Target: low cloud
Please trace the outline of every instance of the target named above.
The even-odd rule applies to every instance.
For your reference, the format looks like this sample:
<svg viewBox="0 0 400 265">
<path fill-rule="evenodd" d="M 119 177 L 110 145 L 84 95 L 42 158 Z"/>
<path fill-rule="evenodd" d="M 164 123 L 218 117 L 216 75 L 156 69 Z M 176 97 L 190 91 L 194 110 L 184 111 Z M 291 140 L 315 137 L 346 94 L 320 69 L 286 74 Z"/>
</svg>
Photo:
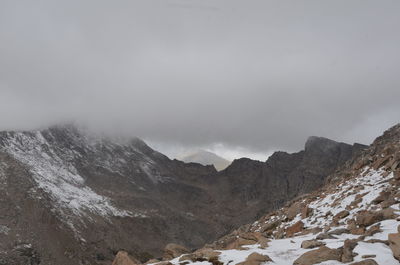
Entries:
<svg viewBox="0 0 400 265">
<path fill-rule="evenodd" d="M 398 72 L 400 68 L 399 1 L 342 1 L 320 2 L 299 1 L 295 2 L 182 0 L 156 0 L 152 1 L 47 1 L 1 1 L 0 9 L 0 129 L 29 129 L 73 120 L 100 129 L 138 136 L 163 145 L 166 151 L 175 146 L 176 150 L 201 147 L 219 152 L 230 152 L 230 156 L 269 154 L 271 150 L 297 151 L 302 148 L 307 137 L 311 135 L 319 135 L 342 141 L 369 143 L 386 128 L 398 122 L 400 115 L 400 76 Z"/>
</svg>

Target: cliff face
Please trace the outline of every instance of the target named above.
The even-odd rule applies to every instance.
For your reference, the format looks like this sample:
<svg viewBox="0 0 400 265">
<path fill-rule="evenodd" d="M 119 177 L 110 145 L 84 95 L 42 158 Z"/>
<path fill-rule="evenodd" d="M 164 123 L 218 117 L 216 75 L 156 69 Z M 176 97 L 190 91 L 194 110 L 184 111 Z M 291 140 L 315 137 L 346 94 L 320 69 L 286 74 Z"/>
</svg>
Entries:
<svg viewBox="0 0 400 265">
<path fill-rule="evenodd" d="M 358 154 L 365 146 L 357 144 L 352 146 L 344 143 L 339 143 L 325 138 L 315 137 L 310 137 L 305 144 L 305 150 L 297 153 L 290 154 L 283 152 L 275 152 L 265 163 L 248 159 L 242 159 L 236 160 L 225 170 L 219 173 L 217 178 L 214 179 L 215 183 L 214 186 L 221 190 L 220 197 L 222 203 L 228 207 L 232 207 L 231 211 L 238 207 L 242 209 L 241 216 L 237 218 L 238 223 L 244 223 L 252 221 L 261 214 L 279 208 L 286 202 L 294 198 L 299 195 L 312 191 L 322 186 L 325 181 L 326 176 L 331 174 L 337 170 L 347 161 Z"/>
<path fill-rule="evenodd" d="M 307 142 L 305 150 L 294 154 L 277 152 L 265 163 L 244 159 L 237 160 L 225 170 L 217 172 L 214 167 L 172 160 L 153 150 L 139 139 L 117 140 L 86 133 L 71 126 L 62 126 L 40 131 L 0 133 L 0 233 L 0 264 L 109 264 L 118 250 L 123 249 L 143 261 L 153 255 L 158 256 L 165 245 L 171 242 L 183 244 L 191 248 L 198 247 L 219 237 L 236 227 L 252 220 L 261 213 L 277 208 L 296 196 L 319 187 L 327 175 L 333 172 L 352 156 L 357 148 L 325 139 L 313 138 Z"/>
</svg>

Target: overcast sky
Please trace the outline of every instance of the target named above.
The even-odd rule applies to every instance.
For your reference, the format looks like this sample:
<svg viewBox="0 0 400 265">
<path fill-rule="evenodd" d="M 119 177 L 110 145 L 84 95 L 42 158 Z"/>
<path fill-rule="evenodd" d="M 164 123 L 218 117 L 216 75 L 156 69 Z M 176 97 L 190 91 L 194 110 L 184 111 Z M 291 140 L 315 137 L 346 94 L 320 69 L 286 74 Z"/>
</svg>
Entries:
<svg viewBox="0 0 400 265">
<path fill-rule="evenodd" d="M 291 151 L 301 150 L 308 135 L 324 136 L 342 141 L 369 143 L 386 128 L 400 121 L 400 1 L 335 0 L 325 1 L 179 0 L 107 1 L 17 1 L 0 1 L 0 129 L 28 129 L 49 124 L 75 120 L 102 130 L 114 130 L 144 138 L 154 146 L 171 155 L 177 152 L 198 147 L 213 150 L 230 158 L 244 155 L 262 159 L 275 149 Z"/>
</svg>

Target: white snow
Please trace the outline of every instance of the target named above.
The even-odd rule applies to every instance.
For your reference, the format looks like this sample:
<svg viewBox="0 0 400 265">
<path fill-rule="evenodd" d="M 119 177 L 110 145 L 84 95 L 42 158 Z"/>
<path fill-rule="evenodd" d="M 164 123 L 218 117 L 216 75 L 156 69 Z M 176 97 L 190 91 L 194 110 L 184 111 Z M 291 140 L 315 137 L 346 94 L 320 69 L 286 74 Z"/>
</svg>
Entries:
<svg viewBox="0 0 400 265">
<path fill-rule="evenodd" d="M 355 249 L 352 251 L 359 254 L 355 257 L 355 262 L 363 260 L 362 257 L 364 255 L 375 255 L 377 256 L 373 259 L 379 264 L 386 265 L 397 265 L 400 263 L 395 259 L 394 258 L 392 252 L 389 247 L 384 244 L 380 243 L 371 243 L 359 242 Z"/>
<path fill-rule="evenodd" d="M 50 195 L 54 203 L 54 208 L 67 216 L 71 213 L 78 216 L 86 215 L 88 212 L 106 217 L 109 216 L 130 216 L 132 213 L 117 208 L 113 206 L 109 198 L 98 194 L 89 187 L 85 185 L 85 180 L 80 176 L 75 168 L 72 164 L 68 164 L 55 153 L 39 131 L 34 134 L 30 135 L 23 133 L 17 133 L 13 135 L 8 135 L 5 147 L 7 151 L 23 164 L 27 165 L 38 187 Z M 73 152 L 71 149 L 66 151 Z"/>
</svg>

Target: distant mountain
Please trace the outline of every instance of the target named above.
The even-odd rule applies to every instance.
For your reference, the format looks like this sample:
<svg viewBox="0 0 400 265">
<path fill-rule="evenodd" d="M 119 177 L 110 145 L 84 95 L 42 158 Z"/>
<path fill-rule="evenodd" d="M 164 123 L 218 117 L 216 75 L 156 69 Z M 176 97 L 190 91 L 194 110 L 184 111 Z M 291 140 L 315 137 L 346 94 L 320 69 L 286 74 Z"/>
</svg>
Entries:
<svg viewBox="0 0 400 265">
<path fill-rule="evenodd" d="M 27 264 L 34 265 L 47 265 L 54 264 L 73 265 L 80 264 L 103 265 L 110 264 L 116 252 L 122 249 L 143 262 L 153 256 L 159 258 L 165 245 L 172 243 L 182 244 L 192 249 L 214 240 L 239 226 L 252 221 L 266 212 L 277 209 L 296 196 L 314 190 L 322 185 L 328 175 L 336 171 L 358 151 L 360 147 L 314 137 L 307 142 L 305 150 L 292 154 L 278 151 L 265 162 L 243 159 L 236 160 L 224 170 L 217 172 L 215 167 L 173 160 L 147 146 L 145 142 L 137 138 L 118 140 L 97 135 L 72 126 L 58 126 L 39 131 L 10 131 L 0 132 L 0 264 L 15 265 Z"/>
<path fill-rule="evenodd" d="M 231 164 L 231 161 L 229 161 L 211 152 L 203 150 L 200 150 L 194 153 L 178 158 L 180 160 L 188 163 L 191 162 L 198 163 L 206 166 L 207 165 L 214 165 L 215 168 L 219 171 L 223 170 Z"/>
</svg>

